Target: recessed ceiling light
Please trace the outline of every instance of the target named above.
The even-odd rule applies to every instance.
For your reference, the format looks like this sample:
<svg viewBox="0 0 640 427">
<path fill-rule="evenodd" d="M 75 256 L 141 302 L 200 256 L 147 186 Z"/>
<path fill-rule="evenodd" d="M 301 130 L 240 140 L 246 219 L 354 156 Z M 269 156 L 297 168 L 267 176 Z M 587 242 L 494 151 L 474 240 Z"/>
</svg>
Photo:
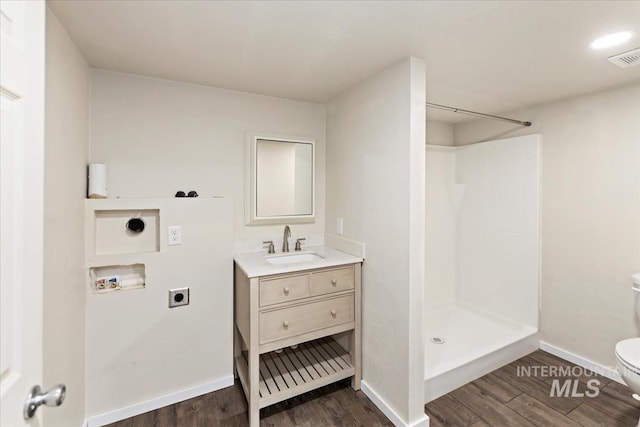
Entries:
<svg viewBox="0 0 640 427">
<path fill-rule="evenodd" d="M 632 31 L 625 31 L 623 32 L 619 32 L 607 35 L 599 38 L 590 43 L 589 47 L 593 49 L 602 49 L 614 46 L 625 42 L 632 38 L 636 33 Z"/>
</svg>

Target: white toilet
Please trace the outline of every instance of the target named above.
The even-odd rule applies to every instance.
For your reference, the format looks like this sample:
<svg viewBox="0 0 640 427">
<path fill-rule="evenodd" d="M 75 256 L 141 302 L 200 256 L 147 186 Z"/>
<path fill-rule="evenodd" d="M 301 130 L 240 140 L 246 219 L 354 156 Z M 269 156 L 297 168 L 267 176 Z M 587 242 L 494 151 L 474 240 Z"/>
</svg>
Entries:
<svg viewBox="0 0 640 427">
<path fill-rule="evenodd" d="M 640 337 L 623 340 L 617 343 L 615 349 L 617 361 L 617 367 L 618 371 L 624 380 L 634 393 L 634 398 L 640 400 Z M 632 275 L 633 287 L 636 313 L 640 319 L 640 273 Z M 640 427 L 640 419 L 637 426 Z"/>
</svg>

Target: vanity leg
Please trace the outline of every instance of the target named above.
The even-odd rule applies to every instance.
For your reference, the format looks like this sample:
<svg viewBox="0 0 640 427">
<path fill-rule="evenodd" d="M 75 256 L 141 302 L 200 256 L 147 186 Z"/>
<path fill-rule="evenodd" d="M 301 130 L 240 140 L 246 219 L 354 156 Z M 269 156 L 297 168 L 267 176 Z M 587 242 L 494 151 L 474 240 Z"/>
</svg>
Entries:
<svg viewBox="0 0 640 427">
<path fill-rule="evenodd" d="M 250 281 L 249 297 L 250 301 L 250 336 L 248 345 L 249 371 L 249 396 L 248 401 L 249 427 L 259 427 L 260 423 L 259 396 L 259 315 L 258 311 L 259 303 L 259 280 L 253 277 Z"/>
<path fill-rule="evenodd" d="M 249 425 L 251 427 L 259 427 L 260 423 L 259 400 L 259 356 L 256 351 L 251 351 L 251 354 L 249 362 L 249 396 L 248 403 Z"/>
<path fill-rule="evenodd" d="M 353 364 L 354 362 L 355 372 L 350 384 L 354 390 L 360 390 L 361 386 L 361 264 L 355 264 L 354 276 L 355 292 L 356 297 L 354 303 L 355 328 L 350 335 L 350 355 Z"/>
</svg>

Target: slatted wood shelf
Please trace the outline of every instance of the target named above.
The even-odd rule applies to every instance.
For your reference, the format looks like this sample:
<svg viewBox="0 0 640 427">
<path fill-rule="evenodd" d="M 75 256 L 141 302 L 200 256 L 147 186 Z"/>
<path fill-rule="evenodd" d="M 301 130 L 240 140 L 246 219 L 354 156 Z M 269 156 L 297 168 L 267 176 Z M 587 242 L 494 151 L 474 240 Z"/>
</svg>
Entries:
<svg viewBox="0 0 640 427">
<path fill-rule="evenodd" d="M 259 368 L 260 375 L 259 388 L 259 407 L 263 408 L 298 395 L 354 375 L 355 370 L 349 353 L 330 337 L 320 338 L 320 339 L 299 344 L 296 349 L 284 348 L 281 353 L 271 352 L 260 355 Z M 236 357 L 236 365 L 240 379 L 246 394 L 248 388 L 246 383 L 248 368 L 247 352 L 243 352 L 241 356 Z"/>
</svg>

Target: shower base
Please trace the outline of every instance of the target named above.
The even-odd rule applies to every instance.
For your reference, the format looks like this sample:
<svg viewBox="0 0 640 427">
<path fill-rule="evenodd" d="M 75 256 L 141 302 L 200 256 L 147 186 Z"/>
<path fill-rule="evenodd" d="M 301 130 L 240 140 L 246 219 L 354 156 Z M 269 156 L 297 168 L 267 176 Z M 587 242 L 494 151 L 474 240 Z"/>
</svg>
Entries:
<svg viewBox="0 0 640 427">
<path fill-rule="evenodd" d="M 536 328 L 519 324 L 479 310 L 462 302 L 456 302 L 427 309 L 425 317 L 426 342 L 425 379 L 425 404 L 461 386 L 538 349 L 539 340 Z"/>
</svg>

